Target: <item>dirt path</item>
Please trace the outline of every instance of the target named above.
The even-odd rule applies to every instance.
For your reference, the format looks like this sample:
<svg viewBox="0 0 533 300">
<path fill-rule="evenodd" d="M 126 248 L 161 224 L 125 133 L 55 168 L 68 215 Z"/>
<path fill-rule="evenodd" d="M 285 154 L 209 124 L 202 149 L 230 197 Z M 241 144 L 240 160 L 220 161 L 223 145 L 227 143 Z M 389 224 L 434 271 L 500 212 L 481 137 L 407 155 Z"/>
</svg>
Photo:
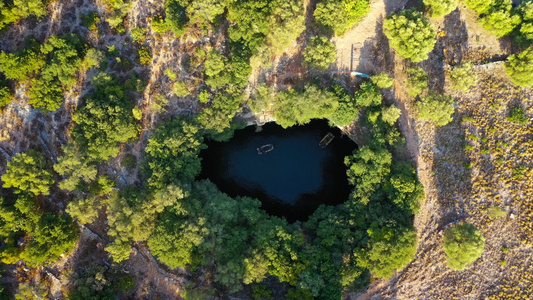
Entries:
<svg viewBox="0 0 533 300">
<path fill-rule="evenodd" d="M 350 72 L 350 71 L 369 72 L 376 68 L 375 58 L 370 51 L 372 47 L 368 47 L 374 40 L 377 30 L 382 26 L 382 22 L 388 13 L 404 6 L 407 1 L 403 0 L 398 1 L 390 0 L 376 0 L 371 3 L 370 13 L 359 23 L 349 30 L 342 36 L 331 39 L 336 45 L 337 51 L 336 70 Z M 352 46 L 354 50 L 352 55 Z"/>
</svg>

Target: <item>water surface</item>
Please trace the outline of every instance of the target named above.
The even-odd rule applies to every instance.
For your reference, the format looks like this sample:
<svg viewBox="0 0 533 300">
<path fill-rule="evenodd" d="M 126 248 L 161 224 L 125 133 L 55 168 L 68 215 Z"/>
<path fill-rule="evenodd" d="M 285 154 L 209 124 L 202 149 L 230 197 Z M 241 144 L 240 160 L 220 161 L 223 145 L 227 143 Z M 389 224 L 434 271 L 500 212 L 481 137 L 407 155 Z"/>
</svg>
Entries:
<svg viewBox="0 0 533 300">
<path fill-rule="evenodd" d="M 357 145 L 347 137 L 341 135 L 340 130 L 329 127 L 326 120 L 313 120 L 310 124 L 303 126 L 296 126 L 286 129 L 274 123 L 269 123 L 263 126 L 261 132 L 256 132 L 256 127 L 252 126 L 236 131 L 232 140 L 222 143 L 207 140 L 208 149 L 202 151 L 202 179 L 208 178 L 218 186 L 220 190 L 231 196 L 249 196 L 259 199 L 262 203 L 262 208 L 272 215 L 283 217 L 292 222 L 296 220 L 305 221 L 309 215 L 313 213 L 320 204 L 334 205 L 346 201 L 351 190 L 346 178 L 346 168 L 343 162 L 345 156 L 351 154 Z M 336 137 L 324 150 L 317 145 L 327 132 L 332 132 Z M 261 155 L 257 154 L 257 148 L 265 144 L 274 144 L 274 150 Z"/>
</svg>

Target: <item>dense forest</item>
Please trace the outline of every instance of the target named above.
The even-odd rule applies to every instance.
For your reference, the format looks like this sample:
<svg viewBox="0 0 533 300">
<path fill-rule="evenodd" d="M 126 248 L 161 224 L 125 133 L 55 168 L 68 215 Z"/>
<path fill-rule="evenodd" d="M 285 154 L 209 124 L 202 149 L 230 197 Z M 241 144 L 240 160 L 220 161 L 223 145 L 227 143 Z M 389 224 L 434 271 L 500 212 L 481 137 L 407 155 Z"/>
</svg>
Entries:
<svg viewBox="0 0 533 300">
<path fill-rule="evenodd" d="M 110 299 L 133 297 L 128 292 L 137 284 L 135 277 L 123 271 L 133 252 L 144 246 L 164 270 L 187 275 L 179 294 L 182 299 L 203 299 L 237 294 L 256 299 L 269 299 L 282 290 L 284 299 L 343 299 L 344 294 L 359 291 L 377 280 L 390 278 L 414 259 L 420 234 L 412 223 L 424 203 L 425 192 L 412 159 L 406 154 L 406 140 L 398 123 L 404 108 L 384 99 L 399 81 L 386 71 L 354 80 L 332 68 L 338 56 L 334 41 L 364 19 L 371 11 L 371 0 L 320 0 L 308 7 L 301 0 L 166 0 L 161 7 L 155 5 L 143 26 L 127 21 L 136 1 L 105 0 L 76 17 L 79 22 L 72 31 L 43 35 L 26 34 L 18 42 L 2 41 L 0 53 L 0 114 L 25 104 L 35 114 L 57 125 L 65 114 L 68 120 L 57 140 L 59 156 L 51 155 L 51 150 L 28 141 L 7 159 L 1 176 L 0 203 L 0 258 L 4 269 L 25 276 L 3 275 L 1 299 L 36 299 Z M 290 223 L 261 209 L 261 201 L 247 196 L 231 198 L 208 180 L 196 180 L 202 169 L 200 151 L 206 148 L 205 140 L 226 141 L 246 125 L 243 110 L 258 116 L 267 114 L 283 128 L 305 125 L 313 119 L 327 119 L 332 127 L 359 128 L 358 149 L 345 158 L 347 180 L 353 188 L 348 200 L 337 206 L 320 206 L 306 221 Z M 429 19 L 442 18 L 458 8 L 459 0 L 425 1 L 419 6 L 390 13 L 380 28 L 394 52 L 407 62 L 405 85 L 418 119 L 438 128 L 453 123 L 457 105 L 453 96 L 431 87 L 432 79 L 422 64 L 431 56 L 440 34 Z M 463 0 L 464 4 L 479 16 L 477 22 L 495 37 L 509 36 L 518 51 L 505 58 L 504 68 L 513 85 L 533 87 L 533 0 L 513 7 L 510 0 L 487 1 Z M 462 221 L 445 229 L 441 239 L 449 269 L 463 270 L 482 256 L 486 239 L 475 225 Z M 0 36 L 13 36 L 14 29 L 48 22 L 58 1 L 30 0 L 0 1 Z M 293 44 L 299 44 L 299 67 L 310 74 L 287 84 L 274 84 L 266 79 L 253 85 L 251 79 L 284 57 Z M 64 261 L 77 259 L 87 230 L 98 231 L 105 264 L 66 268 Z M 184 53 L 180 68 L 154 60 L 159 52 L 151 41 L 181 41 L 206 38 Z M 471 61 L 451 66 L 447 76 L 453 90 L 465 93 L 479 81 Z M 67 273 L 63 291 L 53 291 L 40 274 L 45 271 Z M 509 114 L 509 120 L 524 125 L 529 121 L 520 105 Z M 110 171 L 116 165 L 132 178 L 125 179 Z M 192 103 L 188 113 L 175 109 L 179 103 Z M 123 36 L 123 44 L 116 44 L 104 35 Z M 161 71 L 158 82 L 149 76 L 157 67 Z"/>
</svg>

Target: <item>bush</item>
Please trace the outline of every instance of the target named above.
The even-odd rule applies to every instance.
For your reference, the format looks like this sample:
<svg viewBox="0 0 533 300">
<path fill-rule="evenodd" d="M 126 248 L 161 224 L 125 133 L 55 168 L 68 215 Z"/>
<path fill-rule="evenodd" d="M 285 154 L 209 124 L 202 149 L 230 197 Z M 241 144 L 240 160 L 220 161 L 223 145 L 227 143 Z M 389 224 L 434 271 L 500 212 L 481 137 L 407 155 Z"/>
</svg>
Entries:
<svg viewBox="0 0 533 300">
<path fill-rule="evenodd" d="M 392 104 L 391 106 L 390 106 L 386 108 L 382 108 L 382 120 L 392 126 L 393 126 L 401 114 L 401 110 Z"/>
<path fill-rule="evenodd" d="M 344 126 L 348 125 L 358 118 L 359 113 L 359 109 L 356 107 L 354 98 L 350 96 L 348 92 L 341 86 L 337 84 L 333 84 L 331 88 L 332 92 L 337 96 L 339 104 L 335 111 L 329 119 L 335 126 Z"/>
<path fill-rule="evenodd" d="M 98 30 L 98 24 L 99 24 L 101 20 L 99 14 L 95 12 L 93 12 L 86 15 L 80 15 L 80 19 L 82 20 L 83 25 L 89 29 L 90 31 L 95 32 Z"/>
<path fill-rule="evenodd" d="M 9 86 L 8 87 L 6 82 L 4 82 L 0 81 L 0 108 L 1 108 L 5 106 L 11 102 L 13 98 L 13 95 L 11 90 Z"/>
<path fill-rule="evenodd" d="M 505 66 L 507 74 L 511 79 L 514 84 L 523 87 L 533 86 L 533 48 L 528 48 L 528 49 L 518 54 L 514 54 L 509 56 Z"/>
<path fill-rule="evenodd" d="M 428 120 L 433 122 L 437 126 L 443 126 L 447 124 L 453 120 L 452 114 L 454 113 L 454 109 L 453 100 L 450 96 L 439 94 L 429 94 L 420 101 L 414 104 L 418 114 L 418 118 Z"/>
<path fill-rule="evenodd" d="M 7 163 L 7 170 L 5 174 L 1 176 L 1 180 L 4 182 L 3 187 L 8 188 L 13 187 L 23 192 L 27 192 L 37 196 L 38 195 L 48 195 L 50 186 L 54 183 L 53 177 L 50 171 L 48 171 L 48 164 L 43 154 L 30 149 L 27 153 L 18 153 L 12 157 L 11 161 Z"/>
<path fill-rule="evenodd" d="M 520 15 L 522 19 L 522 24 L 521 22 L 520 27 L 518 39 L 522 41 L 525 41 L 528 46 L 533 40 L 533 1 L 523 1 L 519 6 L 517 10 Z"/>
<path fill-rule="evenodd" d="M 379 73 L 379 74 L 371 76 L 371 81 L 379 88 L 388 88 L 392 87 L 394 83 L 394 79 L 390 77 L 390 75 L 386 73 Z"/>
<path fill-rule="evenodd" d="M 472 67 L 473 67 L 472 63 L 463 63 L 463 64 L 453 67 L 450 72 L 450 80 L 452 89 L 458 90 L 464 92 L 468 92 L 469 88 L 477 84 L 477 74 L 473 71 Z"/>
<path fill-rule="evenodd" d="M 512 14 L 512 0 L 500 0 L 497 5 L 492 6 L 485 16 L 479 19 L 479 23 L 487 30 L 499 38 L 504 36 L 512 32 L 515 27 L 521 23 L 521 17 L 516 14 Z"/>
<path fill-rule="evenodd" d="M 424 4 L 432 17 L 439 18 L 444 16 L 448 14 L 457 8 L 459 0 L 423 0 Z"/>
<path fill-rule="evenodd" d="M 495 0 L 463 0 L 463 1 L 468 8 L 475 11 L 480 15 L 488 12 L 495 2 Z"/>
<path fill-rule="evenodd" d="M 370 4 L 368 0 L 357 0 L 353 1 L 347 0 L 325 0 L 317 3 L 316 8 L 313 14 L 317 23 L 334 32 L 338 36 L 342 35 L 345 32 L 363 19 L 363 17 L 367 15 L 370 10 Z"/>
<path fill-rule="evenodd" d="M 467 223 L 463 223 L 450 228 L 446 232 L 443 239 L 443 247 L 446 254 L 447 264 L 450 268 L 458 270 L 464 270 L 467 265 L 473 262 L 481 256 L 483 252 L 485 243 L 485 238 L 474 225 Z"/>
<path fill-rule="evenodd" d="M 428 86 L 428 80 L 429 78 L 426 72 L 422 68 L 412 67 L 414 68 L 409 68 L 405 71 L 408 73 L 407 86 L 408 84 L 408 93 L 410 96 L 415 97 L 423 93 Z"/>
<path fill-rule="evenodd" d="M 414 62 L 419 62 L 427 59 L 429 52 L 433 49 L 436 42 L 436 34 L 434 26 L 421 13 L 412 9 L 410 10 L 405 10 L 397 14 L 393 14 L 387 18 L 383 24 L 384 32 L 390 42 L 391 47 L 395 49 L 399 55 Z"/>
<path fill-rule="evenodd" d="M 172 92 L 178 97 L 185 97 L 191 94 L 186 83 L 182 81 L 178 81 L 174 83 L 173 86 Z"/>
<path fill-rule="evenodd" d="M 528 123 L 528 119 L 523 109 L 519 106 L 516 106 L 512 108 L 508 117 L 506 118 L 510 121 L 521 125 L 525 125 Z"/>
<path fill-rule="evenodd" d="M 135 28 L 133 28 L 130 33 L 133 40 L 133 41 L 138 42 L 143 42 L 145 39 L 146 28 L 137 27 Z"/>
<path fill-rule="evenodd" d="M 492 206 L 494 207 L 489 207 L 487 211 L 487 214 L 490 218 L 495 219 L 501 218 L 506 216 L 508 214 L 498 206 Z"/>
<path fill-rule="evenodd" d="M 311 38 L 309 44 L 305 48 L 303 55 L 304 57 L 305 64 L 311 67 L 315 67 L 322 70 L 326 70 L 330 64 L 334 62 L 336 58 L 336 50 L 335 46 L 327 37 L 321 36 L 316 36 Z"/>
<path fill-rule="evenodd" d="M 145 66 L 149 66 L 150 65 L 152 61 L 152 57 L 151 50 L 149 46 L 141 46 L 137 51 L 138 61 L 141 65 Z"/>
<path fill-rule="evenodd" d="M 382 96 L 381 94 L 375 85 L 369 82 L 362 82 L 358 90 L 355 95 L 356 104 L 361 107 L 378 106 L 382 103 Z"/>
</svg>

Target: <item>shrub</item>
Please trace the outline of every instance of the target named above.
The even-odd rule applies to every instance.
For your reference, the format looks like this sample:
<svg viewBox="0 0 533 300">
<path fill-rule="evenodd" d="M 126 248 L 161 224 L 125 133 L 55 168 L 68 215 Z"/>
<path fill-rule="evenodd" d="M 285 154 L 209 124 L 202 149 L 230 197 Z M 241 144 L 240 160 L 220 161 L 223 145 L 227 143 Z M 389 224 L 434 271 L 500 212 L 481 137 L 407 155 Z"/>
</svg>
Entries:
<svg viewBox="0 0 533 300">
<path fill-rule="evenodd" d="M 313 14 L 317 22 L 321 25 L 334 32 L 338 37 L 356 24 L 361 21 L 363 17 L 367 15 L 370 10 L 370 4 L 368 0 L 357 0 L 353 1 L 347 0 L 325 0 L 317 3 L 316 8 Z"/>
<path fill-rule="evenodd" d="M 496 0 L 463 0 L 463 1 L 468 8 L 473 10 L 477 12 L 479 14 L 483 14 L 489 11 L 492 6 L 494 5 L 495 1 Z"/>
<path fill-rule="evenodd" d="M 414 68 L 409 68 L 405 71 L 408 73 L 407 86 L 408 84 L 408 94 L 413 97 L 422 94 L 428 86 L 428 80 L 429 78 L 426 72 L 422 68 L 412 67 Z"/>
<path fill-rule="evenodd" d="M 175 71 L 174 71 L 169 67 L 168 66 L 165 70 L 165 76 L 166 74 L 168 78 L 172 81 L 176 80 L 177 79 L 177 75 Z"/>
<path fill-rule="evenodd" d="M 172 92 L 178 97 L 185 97 L 191 94 L 186 83 L 182 81 L 178 81 L 174 83 L 173 86 Z"/>
<path fill-rule="evenodd" d="M 450 73 L 450 80 L 452 89 L 458 90 L 463 92 L 467 92 L 471 86 L 476 85 L 477 81 L 477 74 L 473 71 L 472 67 L 473 67 L 472 63 L 463 63 L 463 64 L 453 67 Z"/>
<path fill-rule="evenodd" d="M 27 153 L 18 153 L 14 155 L 11 161 L 7 163 L 7 170 L 5 174 L 0 177 L 4 183 L 2 187 L 7 188 L 13 187 L 23 192 L 27 192 L 36 195 L 48 195 L 50 187 L 54 182 L 51 172 L 48 169 L 48 164 L 43 154 L 30 149 Z"/>
<path fill-rule="evenodd" d="M 7 85 L 5 82 L 0 81 L 0 108 L 4 107 L 12 101 L 13 97 L 11 89 Z"/>
<path fill-rule="evenodd" d="M 358 117 L 359 111 L 355 104 L 354 98 L 350 96 L 346 90 L 341 86 L 337 84 L 334 84 L 331 89 L 338 98 L 339 105 L 335 111 L 329 119 L 331 122 L 337 126 L 344 126 L 348 125 L 354 121 Z"/>
<path fill-rule="evenodd" d="M 137 51 L 138 60 L 140 64 L 144 66 L 148 66 L 150 65 L 152 61 L 152 57 L 151 50 L 149 46 L 141 46 Z"/>
<path fill-rule="evenodd" d="M 157 94 L 153 99 L 150 108 L 153 112 L 157 113 L 165 111 L 165 107 L 167 106 L 169 101 L 168 100 L 163 94 Z"/>
<path fill-rule="evenodd" d="M 180 4 L 184 1 L 174 0 L 167 0 L 165 4 L 165 8 L 166 20 L 163 21 L 167 24 L 163 26 L 162 25 L 162 29 L 166 28 L 165 32 L 166 30 L 172 30 L 175 36 L 181 36 L 185 31 L 185 26 L 188 20 L 185 13 L 185 8 Z"/>
<path fill-rule="evenodd" d="M 356 104 L 361 107 L 377 106 L 382 103 L 382 96 L 381 94 L 375 85 L 369 82 L 362 82 L 358 90 L 355 95 Z"/>
<path fill-rule="evenodd" d="M 124 167 L 128 169 L 134 169 L 137 163 L 137 159 L 135 155 L 131 154 L 126 154 L 120 163 L 122 167 Z"/>
<path fill-rule="evenodd" d="M 526 116 L 524 111 L 522 107 L 518 106 L 516 106 L 512 108 L 508 117 L 506 118 L 510 121 L 521 125 L 525 125 L 528 123 L 528 119 Z"/>
<path fill-rule="evenodd" d="M 81 15 L 80 18 L 81 19 L 84 26 L 86 27 L 91 31 L 96 32 L 98 29 L 98 24 L 99 24 L 101 20 L 99 14 L 95 12 L 93 12 L 86 15 Z"/>
<path fill-rule="evenodd" d="M 198 101 L 201 103 L 205 103 L 209 102 L 209 95 L 208 91 L 205 90 L 203 91 L 202 92 L 198 94 Z"/>
<path fill-rule="evenodd" d="M 401 114 L 401 110 L 392 104 L 391 106 L 382 108 L 382 120 L 392 126 L 393 126 Z"/>
<path fill-rule="evenodd" d="M 303 52 L 305 64 L 311 67 L 315 67 L 322 70 L 326 70 L 330 64 L 334 62 L 336 58 L 336 50 L 335 46 L 327 37 L 321 36 L 316 36 L 311 38 L 309 44 L 305 47 L 304 54 Z"/>
<path fill-rule="evenodd" d="M 533 86 L 533 48 L 529 48 L 521 53 L 510 55 L 505 65 L 506 70 L 507 74 L 511 79 L 514 84 L 522 87 Z"/>
<path fill-rule="evenodd" d="M 424 4 L 432 17 L 439 18 L 444 16 L 448 14 L 457 8 L 457 7 L 459 0 L 423 0 Z"/>
<path fill-rule="evenodd" d="M 447 124 L 453 120 L 452 115 L 454 111 L 453 99 L 449 96 L 444 95 L 440 94 L 430 94 L 423 98 L 418 102 L 414 104 L 418 114 L 418 118 L 428 120 L 433 122 L 437 126 L 443 126 Z"/>
<path fill-rule="evenodd" d="M 504 36 L 512 32 L 515 27 L 521 23 L 521 17 L 516 14 L 512 14 L 512 0 L 500 0 L 497 5 L 492 6 L 485 16 L 479 19 L 479 23 L 487 30 L 499 38 Z"/>
<path fill-rule="evenodd" d="M 395 79 L 391 78 L 389 74 L 385 73 L 379 73 L 379 74 L 371 76 L 371 81 L 379 88 L 389 88 L 393 86 L 394 80 Z"/>
<path fill-rule="evenodd" d="M 519 36 L 519 40 L 527 41 L 528 46 L 533 40 L 533 1 L 523 1 L 519 6 L 517 10 L 520 15 L 522 19 L 522 23 L 520 25 Z"/>
<path fill-rule="evenodd" d="M 507 213 L 498 206 L 492 206 L 494 207 L 489 207 L 487 211 L 487 214 L 490 218 L 495 219 L 501 218 L 506 216 Z"/>
<path fill-rule="evenodd" d="M 421 13 L 412 9 L 410 10 L 405 10 L 397 14 L 393 14 L 386 19 L 383 24 L 384 32 L 390 42 L 391 47 L 395 49 L 399 55 L 414 62 L 419 62 L 427 59 L 429 52 L 433 49 L 436 42 L 436 34 L 434 26 Z"/>
<path fill-rule="evenodd" d="M 137 42 L 141 42 L 145 40 L 145 36 L 146 30 L 145 28 L 137 27 L 135 28 L 133 28 L 130 33 L 133 40 L 133 41 Z"/>
<path fill-rule="evenodd" d="M 447 265 L 453 269 L 460 270 L 464 270 L 467 265 L 473 262 L 481 256 L 483 252 L 485 243 L 485 238 L 481 233 L 474 225 L 467 223 L 463 223 L 450 228 L 446 232 L 443 239 L 443 247 L 446 254 Z"/>
</svg>

